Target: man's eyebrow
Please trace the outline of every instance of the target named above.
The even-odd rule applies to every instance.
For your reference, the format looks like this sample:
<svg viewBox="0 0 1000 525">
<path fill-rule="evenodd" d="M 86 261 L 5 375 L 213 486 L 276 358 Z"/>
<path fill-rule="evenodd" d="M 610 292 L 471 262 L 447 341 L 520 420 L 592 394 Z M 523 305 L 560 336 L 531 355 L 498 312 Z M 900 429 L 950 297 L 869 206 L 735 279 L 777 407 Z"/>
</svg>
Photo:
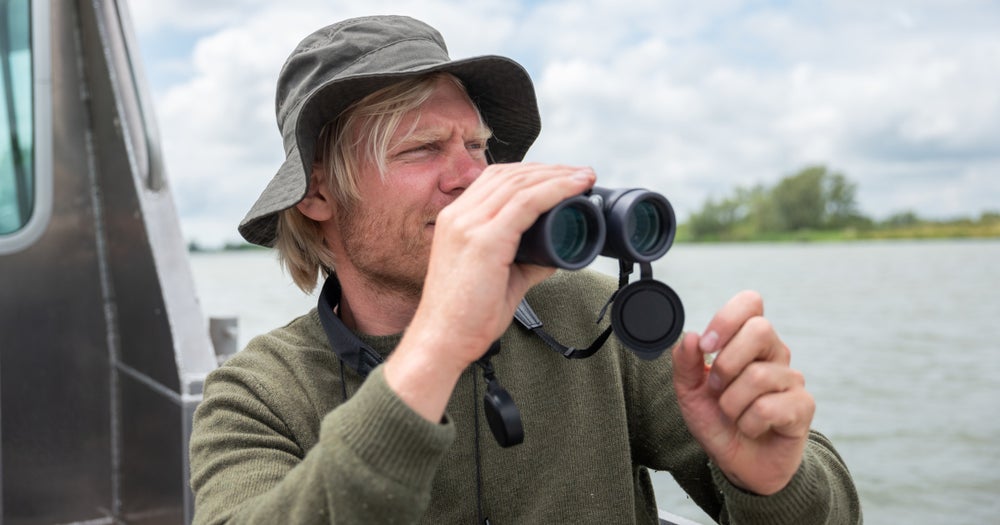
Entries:
<svg viewBox="0 0 1000 525">
<path fill-rule="evenodd" d="M 472 138 L 483 140 L 487 140 L 492 138 L 493 134 L 491 129 L 485 125 L 480 125 L 474 133 Z"/>
<path fill-rule="evenodd" d="M 402 138 L 398 144 L 433 142 L 449 137 L 451 133 L 440 128 L 425 128 L 416 130 Z M 492 132 L 486 125 L 477 127 L 468 139 L 472 140 L 487 140 L 492 137 Z"/>
</svg>

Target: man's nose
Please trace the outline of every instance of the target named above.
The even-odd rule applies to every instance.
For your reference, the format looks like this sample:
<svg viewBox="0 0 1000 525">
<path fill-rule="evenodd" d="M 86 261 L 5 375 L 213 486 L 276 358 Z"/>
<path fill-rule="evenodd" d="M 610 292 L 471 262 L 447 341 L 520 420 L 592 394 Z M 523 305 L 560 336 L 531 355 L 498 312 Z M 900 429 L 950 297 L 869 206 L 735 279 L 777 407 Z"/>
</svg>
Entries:
<svg viewBox="0 0 1000 525">
<path fill-rule="evenodd" d="M 448 194 L 458 191 L 462 191 L 478 178 L 486 166 L 486 161 L 475 153 L 470 151 L 464 147 L 449 154 L 450 160 L 444 172 L 441 176 L 439 185 L 442 192 Z"/>
</svg>

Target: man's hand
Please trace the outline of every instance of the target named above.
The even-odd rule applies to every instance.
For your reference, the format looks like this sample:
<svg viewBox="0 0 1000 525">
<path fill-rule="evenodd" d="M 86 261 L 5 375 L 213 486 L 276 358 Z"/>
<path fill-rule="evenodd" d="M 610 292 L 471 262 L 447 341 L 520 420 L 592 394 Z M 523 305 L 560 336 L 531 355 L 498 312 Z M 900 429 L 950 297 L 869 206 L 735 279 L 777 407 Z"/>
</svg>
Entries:
<svg viewBox="0 0 1000 525">
<path fill-rule="evenodd" d="M 674 384 L 683 415 L 690 430 L 714 462 L 734 485 L 761 495 L 773 494 L 785 487 L 799 467 L 815 409 L 814 398 L 805 390 L 803 375 L 789 367 L 790 352 L 764 317 L 762 300 L 756 292 L 742 292 L 729 301 L 712 319 L 702 336 L 688 332 L 674 351 Z M 706 370 L 704 355 L 718 351 L 710 369 Z"/>
<path fill-rule="evenodd" d="M 429 319 L 446 320 L 450 337 L 458 344 L 456 349 L 462 368 L 476 360 L 509 326 L 515 309 L 527 291 L 553 273 L 554 269 L 516 263 L 514 259 L 522 234 L 544 213 L 563 200 L 581 193 L 591 187 L 596 179 L 593 171 L 587 168 L 529 163 L 490 165 L 459 198 L 439 212 L 422 299 L 414 323 Z M 463 356 L 461 347 L 469 348 Z"/>
<path fill-rule="evenodd" d="M 429 263 L 420 304 L 402 341 L 386 364 L 385 372 L 388 383 L 408 405 L 430 421 L 440 420 L 459 375 L 473 362 L 482 356 L 493 342 L 500 337 L 512 321 L 515 309 L 527 291 L 553 273 L 554 269 L 514 262 L 521 236 L 541 215 L 563 200 L 582 193 L 594 184 L 597 176 L 588 168 L 525 163 L 490 165 L 460 196 L 437 215 Z"/>
</svg>

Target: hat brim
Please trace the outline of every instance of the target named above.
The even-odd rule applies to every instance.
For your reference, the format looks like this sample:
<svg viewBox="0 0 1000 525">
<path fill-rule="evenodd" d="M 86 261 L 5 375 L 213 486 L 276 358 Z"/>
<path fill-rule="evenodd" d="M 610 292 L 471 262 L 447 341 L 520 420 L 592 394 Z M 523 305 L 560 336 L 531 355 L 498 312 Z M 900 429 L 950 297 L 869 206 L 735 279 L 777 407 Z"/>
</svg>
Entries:
<svg viewBox="0 0 1000 525">
<path fill-rule="evenodd" d="M 274 245 L 277 225 L 277 213 L 297 204 L 307 192 L 317 139 L 324 125 L 339 117 L 348 106 L 367 95 L 405 79 L 440 72 L 453 74 L 463 82 L 469 95 L 493 133 L 488 145 L 491 161 L 497 163 L 521 161 L 540 132 L 540 119 L 533 85 L 528 74 L 520 64 L 505 57 L 488 55 L 451 61 L 408 71 L 354 76 L 335 79 L 316 88 L 289 117 L 295 125 L 296 144 L 286 154 L 286 159 L 239 226 L 239 232 L 248 242 L 269 247 Z"/>
</svg>

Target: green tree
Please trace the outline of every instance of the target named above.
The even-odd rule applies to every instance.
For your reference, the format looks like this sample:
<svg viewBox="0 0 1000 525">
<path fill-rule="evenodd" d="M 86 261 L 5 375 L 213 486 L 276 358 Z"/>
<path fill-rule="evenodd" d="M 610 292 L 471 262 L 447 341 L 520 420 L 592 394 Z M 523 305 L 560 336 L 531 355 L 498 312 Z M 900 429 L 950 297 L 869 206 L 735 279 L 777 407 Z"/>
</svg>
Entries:
<svg viewBox="0 0 1000 525">
<path fill-rule="evenodd" d="M 870 221 L 859 212 L 856 200 L 857 185 L 841 173 L 833 172 L 821 164 L 804 168 L 795 174 L 782 179 L 770 193 L 779 218 L 776 231 L 795 231 L 804 229 L 825 230 L 869 225 Z"/>
<path fill-rule="evenodd" d="M 817 231 L 850 228 L 867 230 L 873 226 L 872 220 L 859 213 L 856 199 L 857 185 L 841 173 L 832 172 L 822 165 L 806 167 L 782 179 L 773 187 L 759 185 L 749 188 L 737 187 L 731 197 L 719 199 L 707 199 L 700 210 L 692 214 L 689 221 L 689 233 L 694 240 L 710 238 L 721 239 L 750 239 L 771 234 L 813 230 Z"/>
<path fill-rule="evenodd" d="M 824 185 L 824 189 L 826 204 L 826 228 L 840 228 L 855 225 L 863 218 L 857 207 L 856 198 L 857 186 L 854 182 L 850 181 L 841 173 L 828 173 Z"/>
<path fill-rule="evenodd" d="M 736 199 L 744 204 L 746 211 L 745 227 L 750 235 L 768 232 L 782 231 L 784 220 L 771 195 L 771 190 L 761 184 L 751 188 L 736 188 Z"/>
<path fill-rule="evenodd" d="M 824 226 L 826 211 L 826 201 L 824 189 L 824 181 L 828 174 L 825 166 L 814 166 L 803 169 L 794 175 L 783 178 L 774 188 L 770 194 L 781 221 L 779 231 L 794 231 L 806 229 L 820 229 Z"/>
<path fill-rule="evenodd" d="M 701 210 L 692 214 L 689 220 L 691 236 L 695 239 L 702 239 L 708 237 L 715 237 L 724 238 L 730 235 L 734 227 L 742 218 L 741 210 L 738 202 L 733 199 L 724 199 L 717 202 L 711 198 L 707 198 Z"/>
<path fill-rule="evenodd" d="M 979 224 L 1000 224 L 1000 212 L 992 211 L 985 211 L 981 213 L 979 220 Z"/>
<path fill-rule="evenodd" d="M 914 211 L 906 211 L 893 214 L 882 222 L 883 227 L 893 228 L 910 227 L 918 225 L 923 222 Z"/>
</svg>

